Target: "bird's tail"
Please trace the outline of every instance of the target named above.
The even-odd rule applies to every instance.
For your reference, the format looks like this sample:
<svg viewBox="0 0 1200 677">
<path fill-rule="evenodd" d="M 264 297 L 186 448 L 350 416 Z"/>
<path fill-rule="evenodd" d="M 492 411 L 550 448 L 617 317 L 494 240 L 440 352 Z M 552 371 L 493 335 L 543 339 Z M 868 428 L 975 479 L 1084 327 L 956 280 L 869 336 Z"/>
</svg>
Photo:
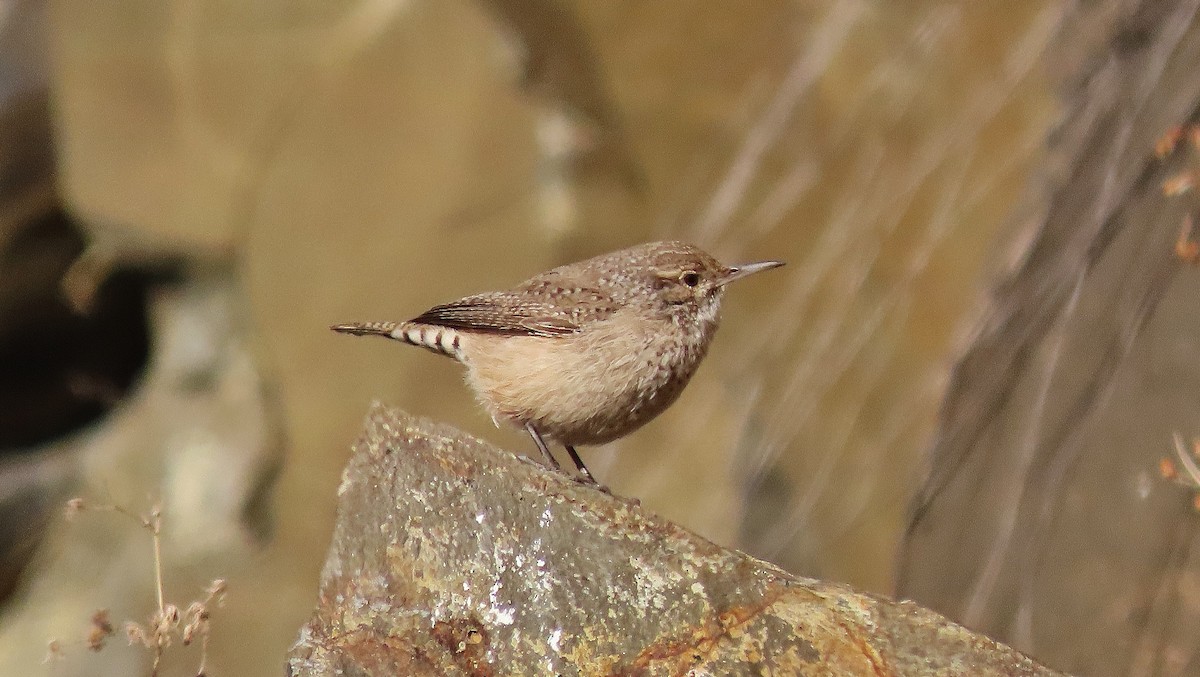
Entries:
<svg viewBox="0 0 1200 677">
<path fill-rule="evenodd" d="M 456 330 L 444 327 L 408 322 L 397 322 L 382 321 L 376 322 L 339 324 L 331 326 L 332 331 L 359 336 L 380 336 L 417 346 L 461 361 L 462 357 L 460 336 Z"/>
<path fill-rule="evenodd" d="M 333 331 L 357 336 L 376 335 L 399 340 L 404 340 L 402 332 L 396 331 L 405 323 L 389 322 L 370 322 L 368 323 L 349 323 L 334 325 L 329 328 Z"/>
</svg>

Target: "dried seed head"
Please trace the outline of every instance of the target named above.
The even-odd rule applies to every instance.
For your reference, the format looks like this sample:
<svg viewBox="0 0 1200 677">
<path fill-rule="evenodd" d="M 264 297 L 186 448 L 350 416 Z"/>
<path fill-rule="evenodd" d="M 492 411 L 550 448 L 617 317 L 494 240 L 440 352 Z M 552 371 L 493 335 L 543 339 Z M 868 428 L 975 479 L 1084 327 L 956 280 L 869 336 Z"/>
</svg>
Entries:
<svg viewBox="0 0 1200 677">
<path fill-rule="evenodd" d="M 150 637 L 150 633 L 141 625 L 132 621 L 126 621 L 124 628 L 129 645 L 141 644 L 147 648 L 153 647 L 153 642 Z"/>
<path fill-rule="evenodd" d="M 187 610 L 185 614 L 186 623 L 182 632 L 183 641 L 184 645 L 188 645 L 198 636 L 206 636 L 209 629 L 209 615 L 206 605 L 198 601 L 192 603 Z"/>
<path fill-rule="evenodd" d="M 1174 463 L 1170 458 L 1161 458 L 1159 462 L 1159 471 L 1162 478 L 1166 480 L 1173 480 L 1178 477 L 1178 473 Z"/>
<path fill-rule="evenodd" d="M 86 506 L 83 499 L 78 496 L 67 501 L 64 510 L 64 515 L 67 520 L 72 520 L 81 512 L 86 508 Z"/>
<path fill-rule="evenodd" d="M 178 607 L 173 604 L 166 604 L 161 611 L 154 614 L 152 621 L 153 633 L 161 644 L 166 644 L 169 640 L 169 635 L 179 626 L 180 614 Z"/>
<path fill-rule="evenodd" d="M 219 604 L 223 603 L 225 594 L 227 589 L 227 581 L 224 579 L 214 579 L 206 589 L 206 594 L 210 600 L 214 600 Z"/>
<path fill-rule="evenodd" d="M 105 644 L 106 639 L 114 633 L 114 629 L 109 618 L 109 613 L 107 609 L 100 609 L 95 612 L 91 619 L 88 631 L 85 638 L 85 642 L 88 648 L 93 651 L 99 651 L 103 649 Z"/>
<path fill-rule="evenodd" d="M 1155 144 L 1155 151 L 1156 155 L 1159 159 L 1163 159 L 1172 153 L 1182 138 L 1184 131 L 1182 127 L 1177 125 L 1172 127 L 1159 138 Z"/>
<path fill-rule="evenodd" d="M 62 647 L 58 640 L 50 640 L 47 644 L 47 650 L 42 663 L 48 663 L 53 661 L 62 660 L 65 656 Z"/>
</svg>

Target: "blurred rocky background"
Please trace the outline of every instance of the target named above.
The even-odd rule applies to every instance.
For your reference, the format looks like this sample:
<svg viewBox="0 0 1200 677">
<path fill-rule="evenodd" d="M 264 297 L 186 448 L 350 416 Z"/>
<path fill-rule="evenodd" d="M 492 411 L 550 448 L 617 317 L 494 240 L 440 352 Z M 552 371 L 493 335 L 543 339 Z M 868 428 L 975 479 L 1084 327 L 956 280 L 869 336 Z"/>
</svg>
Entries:
<svg viewBox="0 0 1200 677">
<path fill-rule="evenodd" d="M 372 398 L 457 426 L 514 450 L 531 451 L 524 435 L 495 428 L 470 398 L 456 364 L 401 346 L 334 336 L 327 325 L 357 319 L 403 319 L 435 303 L 512 283 L 551 266 L 648 239 L 691 239 L 729 262 L 778 257 L 789 267 L 731 292 L 710 359 L 675 407 L 635 436 L 582 454 L 604 482 L 671 520 L 800 574 L 914 598 L 1060 668 L 1087 674 L 1197 674 L 1186 630 L 1197 607 L 1191 493 L 1157 475 L 1174 433 L 1195 435 L 1195 273 L 1170 253 L 1190 203 L 1161 195 L 1160 183 L 1188 169 L 1188 141 L 1160 162 L 1154 141 L 1195 114 L 1195 1 L 1010 3 L 821 1 L 393 0 L 234 3 L 0 0 L 0 591 L 0 674 L 133 675 L 149 658 L 121 641 L 95 655 L 79 644 L 94 608 L 137 620 L 155 605 L 152 549 L 144 531 L 115 515 L 85 514 L 68 525 L 57 506 L 70 495 L 163 512 L 166 593 L 185 604 L 217 576 L 229 579 L 228 603 L 214 612 L 209 675 L 276 675 L 313 601 L 330 536 L 340 470 Z M 163 674 L 195 674 L 195 647 L 170 656 Z M 62 641 L 66 658 L 41 667 L 50 638 Z"/>
</svg>

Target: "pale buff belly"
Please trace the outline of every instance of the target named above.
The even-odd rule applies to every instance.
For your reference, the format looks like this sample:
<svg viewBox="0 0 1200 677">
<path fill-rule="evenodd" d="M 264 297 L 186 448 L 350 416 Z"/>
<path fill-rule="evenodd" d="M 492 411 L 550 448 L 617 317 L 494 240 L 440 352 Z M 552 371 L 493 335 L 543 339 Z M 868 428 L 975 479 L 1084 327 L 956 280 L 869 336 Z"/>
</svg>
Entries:
<svg viewBox="0 0 1200 677">
<path fill-rule="evenodd" d="M 666 325 L 659 332 L 634 331 L 620 316 L 588 328 L 587 332 L 556 338 L 532 337 L 468 337 L 487 340 L 487 346 L 464 345 L 467 380 L 494 419 L 522 427 L 528 422 L 543 434 L 567 445 L 602 444 L 634 431 L 666 409 L 677 398 L 704 356 L 705 341 L 689 342 L 672 339 L 679 334 Z"/>
</svg>

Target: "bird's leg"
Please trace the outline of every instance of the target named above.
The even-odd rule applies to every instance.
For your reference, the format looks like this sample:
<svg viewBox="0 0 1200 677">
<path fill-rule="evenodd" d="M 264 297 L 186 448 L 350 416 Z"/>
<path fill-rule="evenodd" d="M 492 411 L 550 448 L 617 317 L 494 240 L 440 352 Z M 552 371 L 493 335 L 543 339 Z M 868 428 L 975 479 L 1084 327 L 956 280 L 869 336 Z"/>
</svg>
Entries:
<svg viewBox="0 0 1200 677">
<path fill-rule="evenodd" d="M 579 483 L 593 486 L 606 493 L 611 493 L 607 487 L 598 483 L 586 467 L 572 445 L 564 445 L 569 454 L 580 472 L 580 476 L 572 478 Z M 566 474 L 566 472 L 553 456 L 541 435 L 531 424 L 527 423 L 525 427 L 545 459 L 548 466 L 557 471 Z"/>
<path fill-rule="evenodd" d="M 531 423 L 526 423 L 525 428 L 532 438 L 545 460 L 547 465 L 553 469 L 562 472 L 563 470 L 561 466 L 551 453 L 545 442 L 538 431 L 533 427 Z"/>
<path fill-rule="evenodd" d="M 564 444 L 565 448 L 581 474 L 585 478 L 588 483 L 594 484 L 598 484 L 591 473 L 584 464 L 581 458 L 576 451 L 573 446 Z"/>
<path fill-rule="evenodd" d="M 563 444 L 571 458 L 576 465 L 583 479 L 583 483 L 592 485 L 606 493 L 611 493 L 607 487 L 597 482 L 593 475 L 587 468 L 573 446 Z"/>
<path fill-rule="evenodd" d="M 583 466 L 583 461 L 570 444 L 564 444 L 567 453 L 571 455 L 571 460 L 575 462 L 575 467 L 580 469 L 580 476 L 572 478 L 578 483 L 593 486 L 605 493 L 612 493 L 607 486 L 598 483 L 587 466 Z M 546 447 L 546 440 L 541 438 L 541 433 L 531 424 L 526 424 L 526 430 L 533 439 L 533 443 L 538 445 L 538 449 L 546 461 L 546 465 L 561 473 L 566 474 L 562 466 L 558 465 L 558 460 L 554 459 L 554 455 L 550 453 L 550 447 Z"/>
</svg>

